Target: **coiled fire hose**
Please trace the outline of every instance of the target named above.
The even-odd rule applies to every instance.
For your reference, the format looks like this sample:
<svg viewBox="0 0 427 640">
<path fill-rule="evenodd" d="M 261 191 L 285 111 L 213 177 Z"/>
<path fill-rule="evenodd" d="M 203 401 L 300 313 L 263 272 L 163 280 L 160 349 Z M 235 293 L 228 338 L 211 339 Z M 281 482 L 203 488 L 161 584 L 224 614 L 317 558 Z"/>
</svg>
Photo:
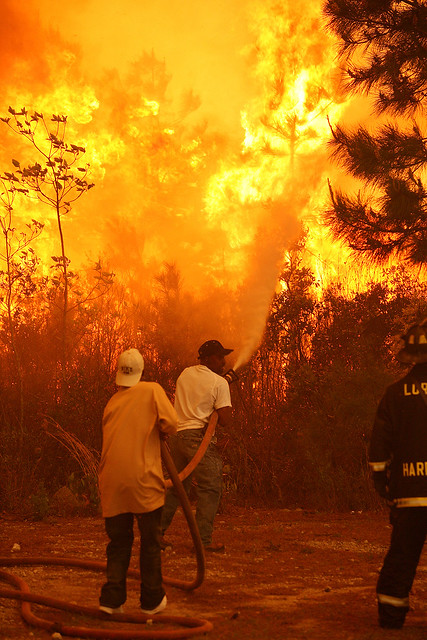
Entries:
<svg viewBox="0 0 427 640">
<path fill-rule="evenodd" d="M 30 625 L 52 632 L 58 632 L 66 636 L 119 640 L 160 639 L 165 640 L 186 638 L 212 631 L 213 625 L 208 621 L 203 619 L 175 616 L 150 616 L 143 614 L 113 614 L 108 618 L 114 621 L 144 624 L 149 618 L 153 623 L 177 625 L 184 628 L 159 630 L 149 629 L 132 631 L 101 628 L 80 627 L 46 619 L 34 614 L 31 608 L 31 603 L 42 605 L 105 620 L 105 615 L 98 608 L 72 604 L 55 598 L 33 594 L 24 580 L 14 574 L 0 570 L 0 581 L 5 582 L 15 587 L 15 589 L 0 589 L 0 598 L 16 599 L 21 601 L 21 616 Z M 161 440 L 161 450 L 163 461 L 180 500 L 190 531 L 196 552 L 197 569 L 196 576 L 192 581 L 163 577 L 163 583 L 186 590 L 194 590 L 203 582 L 205 571 L 205 556 L 198 529 L 189 501 L 181 480 L 190 474 L 202 457 L 209 443 L 217 421 L 217 414 L 213 413 L 198 453 L 179 475 L 165 441 Z M 55 565 L 105 571 L 106 563 L 72 558 L 50 557 L 46 558 L 40 557 L 12 558 L 0 557 L 0 566 L 35 565 Z M 139 571 L 130 569 L 127 575 L 139 578 Z M 203 451 L 199 456 L 203 445 Z"/>
</svg>

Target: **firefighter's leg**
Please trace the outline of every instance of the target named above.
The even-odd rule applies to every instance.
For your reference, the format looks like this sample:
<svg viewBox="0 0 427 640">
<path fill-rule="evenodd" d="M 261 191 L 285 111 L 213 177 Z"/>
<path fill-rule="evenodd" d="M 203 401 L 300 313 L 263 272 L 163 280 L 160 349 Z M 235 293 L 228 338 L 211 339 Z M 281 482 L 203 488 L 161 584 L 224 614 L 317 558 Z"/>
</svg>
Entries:
<svg viewBox="0 0 427 640">
<path fill-rule="evenodd" d="M 409 607 L 409 596 L 426 535 L 427 513 L 427 508 L 401 508 L 396 510 L 393 525 L 390 547 L 383 564 L 377 585 L 377 590 L 379 621 L 380 626 L 390 628 L 399 628 L 403 626 Z"/>
<path fill-rule="evenodd" d="M 107 546 L 107 581 L 102 587 L 100 599 L 100 605 L 115 609 L 119 607 L 126 601 L 126 576 L 130 561 L 133 542 L 134 538 L 133 529 L 133 513 L 124 513 L 111 517 L 105 518 L 105 526 L 107 534 L 110 540 Z"/>
<path fill-rule="evenodd" d="M 165 595 L 162 583 L 160 532 L 160 531 L 162 508 L 149 512 L 136 515 L 140 534 L 140 604 L 142 609 L 152 610 L 160 604 Z"/>
<path fill-rule="evenodd" d="M 222 489 L 222 461 L 215 444 L 211 442 L 202 460 L 196 468 L 194 473 L 197 484 L 197 494 L 196 519 L 202 542 L 205 547 L 211 544 L 212 538 L 214 519 L 218 509 L 221 497 Z"/>
<path fill-rule="evenodd" d="M 169 443 L 171 455 L 178 472 L 184 469 L 188 463 L 192 458 L 191 451 L 188 455 L 185 444 L 185 440 L 182 434 L 169 437 Z M 176 510 L 180 503 L 177 493 L 173 486 L 168 489 L 165 498 L 165 503 L 163 508 L 161 524 L 162 537 L 171 523 L 176 511 Z M 190 476 L 184 480 L 183 484 L 187 494 L 191 485 L 191 476 Z"/>
</svg>

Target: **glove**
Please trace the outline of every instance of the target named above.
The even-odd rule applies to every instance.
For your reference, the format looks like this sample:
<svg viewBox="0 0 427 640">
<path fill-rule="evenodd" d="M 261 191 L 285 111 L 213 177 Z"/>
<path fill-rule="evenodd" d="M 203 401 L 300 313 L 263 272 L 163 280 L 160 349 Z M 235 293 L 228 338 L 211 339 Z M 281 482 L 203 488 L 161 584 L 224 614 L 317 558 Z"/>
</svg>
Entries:
<svg viewBox="0 0 427 640">
<path fill-rule="evenodd" d="M 389 499 L 389 493 L 387 471 L 385 470 L 381 471 L 377 471 L 373 472 L 373 480 L 375 489 L 381 497 L 386 498 L 384 499 Z"/>
</svg>

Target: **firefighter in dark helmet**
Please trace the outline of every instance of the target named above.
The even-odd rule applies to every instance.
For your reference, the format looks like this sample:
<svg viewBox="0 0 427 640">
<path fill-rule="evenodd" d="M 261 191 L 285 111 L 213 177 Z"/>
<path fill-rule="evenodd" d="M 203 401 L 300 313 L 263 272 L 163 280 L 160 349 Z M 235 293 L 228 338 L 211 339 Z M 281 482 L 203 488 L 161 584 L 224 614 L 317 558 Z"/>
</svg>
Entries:
<svg viewBox="0 0 427 640">
<path fill-rule="evenodd" d="M 399 628 L 403 626 L 409 607 L 409 595 L 427 532 L 427 318 L 418 324 L 412 325 L 403 337 L 405 346 L 396 356 L 399 361 L 413 366 L 404 377 L 388 387 L 378 407 L 370 444 L 369 458 L 376 490 L 388 501 L 390 508 L 390 521 L 393 526 L 390 546 L 384 561 L 377 584 L 379 623 L 382 628 Z"/>
</svg>

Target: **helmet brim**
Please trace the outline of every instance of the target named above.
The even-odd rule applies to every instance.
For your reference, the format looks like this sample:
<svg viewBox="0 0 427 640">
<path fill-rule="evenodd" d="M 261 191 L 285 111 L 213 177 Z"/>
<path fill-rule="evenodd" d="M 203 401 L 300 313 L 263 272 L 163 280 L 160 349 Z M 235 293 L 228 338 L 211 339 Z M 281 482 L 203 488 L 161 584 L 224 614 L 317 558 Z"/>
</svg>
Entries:
<svg viewBox="0 0 427 640">
<path fill-rule="evenodd" d="M 410 364 L 416 364 L 423 363 L 427 362 L 427 353 L 422 353 L 412 354 L 407 352 L 405 348 L 403 348 L 397 353 L 396 358 L 399 362 Z"/>
</svg>

